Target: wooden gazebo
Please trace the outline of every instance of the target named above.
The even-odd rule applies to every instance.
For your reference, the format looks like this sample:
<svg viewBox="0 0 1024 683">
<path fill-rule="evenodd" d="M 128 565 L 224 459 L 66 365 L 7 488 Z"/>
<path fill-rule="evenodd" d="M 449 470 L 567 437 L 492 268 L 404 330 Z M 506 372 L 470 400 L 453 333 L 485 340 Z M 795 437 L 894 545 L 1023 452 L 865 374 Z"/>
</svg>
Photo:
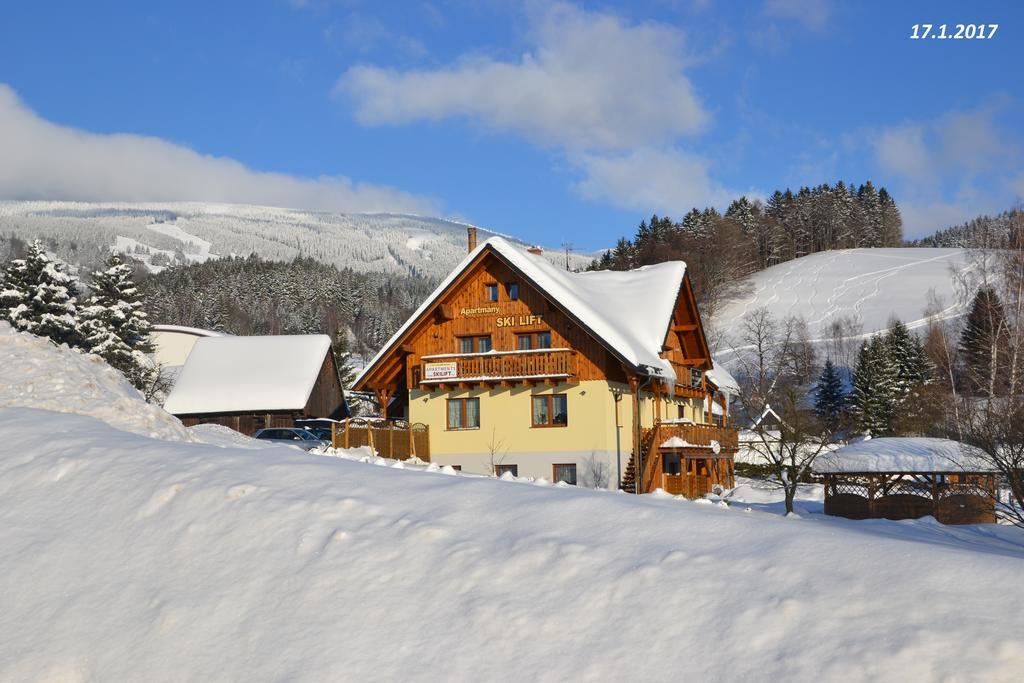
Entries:
<svg viewBox="0 0 1024 683">
<path fill-rule="evenodd" d="M 881 518 L 895 520 L 932 516 L 944 524 L 995 523 L 996 473 L 978 451 L 961 443 L 944 439 L 895 437 L 872 439 L 849 445 L 820 457 L 813 469 L 825 479 L 825 514 L 856 519 Z"/>
</svg>

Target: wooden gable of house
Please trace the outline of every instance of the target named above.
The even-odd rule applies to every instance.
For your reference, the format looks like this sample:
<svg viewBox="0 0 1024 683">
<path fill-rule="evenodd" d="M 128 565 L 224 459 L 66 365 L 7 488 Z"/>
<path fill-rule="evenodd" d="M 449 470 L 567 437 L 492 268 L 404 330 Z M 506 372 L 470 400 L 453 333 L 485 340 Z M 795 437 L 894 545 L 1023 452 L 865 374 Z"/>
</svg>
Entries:
<svg viewBox="0 0 1024 683">
<path fill-rule="evenodd" d="M 507 381 L 517 378 L 535 379 L 556 375 L 570 381 L 602 379 L 624 382 L 635 370 L 559 302 L 551 300 L 537 285 L 494 250 L 485 248 L 389 347 L 358 383 L 357 389 L 371 388 L 383 396 L 421 385 L 427 381 L 425 364 L 460 354 L 459 338 L 489 336 L 496 355 L 458 358 L 461 378 L 481 382 Z M 710 356 L 688 277 L 684 277 L 673 316 L 667 327 L 663 355 L 680 368 L 679 374 L 689 379 L 690 368 L 710 369 Z M 519 335 L 534 335 L 542 331 L 551 333 L 550 351 L 516 355 Z M 498 288 L 498 301 L 492 301 L 489 296 L 492 285 Z M 518 285 L 518 299 L 510 299 L 510 287 Z M 502 357 L 502 351 L 515 358 Z"/>
</svg>

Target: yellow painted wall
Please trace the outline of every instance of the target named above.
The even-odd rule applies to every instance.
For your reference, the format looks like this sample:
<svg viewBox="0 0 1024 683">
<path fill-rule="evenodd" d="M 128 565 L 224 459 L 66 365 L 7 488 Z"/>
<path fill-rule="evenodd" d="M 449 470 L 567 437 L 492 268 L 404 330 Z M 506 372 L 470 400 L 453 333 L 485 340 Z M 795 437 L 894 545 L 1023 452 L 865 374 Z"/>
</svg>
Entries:
<svg viewBox="0 0 1024 683">
<path fill-rule="evenodd" d="M 444 392 L 410 391 L 409 420 L 430 425 L 432 453 L 439 455 L 457 453 L 486 453 L 494 446 L 520 452 L 614 451 L 615 445 L 616 407 L 615 392 L 621 396 L 618 406 L 618 423 L 621 427 L 622 452 L 628 454 L 632 447 L 632 398 L 627 385 L 600 381 L 587 381 L 574 384 L 546 385 L 463 389 Z M 532 427 L 532 396 L 556 394 L 567 395 L 568 423 L 566 427 Z M 447 399 L 477 397 L 480 401 L 480 429 L 447 430 Z M 662 400 L 662 419 L 678 418 L 678 405 L 684 405 L 684 416 L 699 424 L 705 422 L 702 401 L 698 399 Z M 653 396 L 647 395 L 641 399 L 641 426 L 653 427 L 655 413 Z"/>
<path fill-rule="evenodd" d="M 494 446 L 519 452 L 596 451 L 614 450 L 615 446 L 615 423 L 613 398 L 607 381 L 590 381 L 573 385 L 563 384 L 554 387 L 543 385 L 532 387 L 521 385 L 511 388 L 478 388 L 445 392 L 427 392 L 416 390 L 410 392 L 409 412 L 411 421 L 429 424 L 431 429 L 431 454 L 462 453 L 486 453 Z M 532 396 L 554 394 L 567 394 L 568 425 L 564 427 L 532 428 Z M 480 428 L 468 430 L 446 430 L 446 400 L 452 398 L 480 398 Z"/>
</svg>

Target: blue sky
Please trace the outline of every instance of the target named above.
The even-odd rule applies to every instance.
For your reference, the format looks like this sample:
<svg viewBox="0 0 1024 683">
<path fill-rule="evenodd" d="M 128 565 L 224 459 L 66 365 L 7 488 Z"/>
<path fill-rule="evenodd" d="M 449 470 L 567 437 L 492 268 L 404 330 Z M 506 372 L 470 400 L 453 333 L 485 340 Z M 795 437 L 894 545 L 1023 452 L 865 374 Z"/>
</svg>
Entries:
<svg viewBox="0 0 1024 683">
<path fill-rule="evenodd" d="M 570 241 L 583 250 L 607 246 L 652 212 L 680 216 L 692 206 L 724 206 L 738 194 L 763 195 L 779 187 L 870 179 L 891 189 L 903 210 L 908 234 L 920 234 L 976 214 L 1007 209 L 1024 197 L 1024 81 L 1015 73 L 1024 62 L 1024 2 L 838 2 L 827 0 L 702 1 L 606 3 L 420 1 L 111 2 L 5 3 L 0 32 L 0 197 L 99 200 L 184 200 L 231 201 L 336 210 L 399 210 L 456 217 L 549 245 Z M 966 41 L 910 40 L 912 24 L 999 23 L 994 39 Z"/>
</svg>

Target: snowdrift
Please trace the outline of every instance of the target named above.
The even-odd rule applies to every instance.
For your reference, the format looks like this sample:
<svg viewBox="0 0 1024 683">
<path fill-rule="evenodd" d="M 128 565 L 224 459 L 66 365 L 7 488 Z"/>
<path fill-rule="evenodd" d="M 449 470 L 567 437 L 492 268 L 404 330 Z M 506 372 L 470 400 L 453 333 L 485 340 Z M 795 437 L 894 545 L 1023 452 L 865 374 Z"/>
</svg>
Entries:
<svg viewBox="0 0 1024 683">
<path fill-rule="evenodd" d="M 850 522 L 810 515 L 801 520 L 718 505 L 401 469 L 308 454 L 286 447 L 259 447 L 215 428 L 185 433 L 126 391 L 90 358 L 7 334 L 2 344 L 20 370 L 4 369 L 0 425 L 0 680 L 487 680 L 517 678 L 528 680 L 933 680 L 940 679 L 1013 680 L 1024 667 L 1024 640 L 1017 625 L 1023 606 L 1024 535 L 1015 529 L 945 528 L 933 523 Z M 189 435 L 216 443 L 192 443 Z"/>
<path fill-rule="evenodd" d="M 872 535 L 873 523 L 796 520 L 708 505 L 394 469 L 305 455 L 287 447 L 246 450 L 158 440 L 119 431 L 93 418 L 22 408 L 0 410 L 0 595 L 1 679 L 122 680 L 488 678 L 588 679 L 700 677 L 706 679 L 938 679 L 945 676 L 1007 681 L 1024 667 L 1024 643 L 1015 625 L 1024 603 L 1019 581 L 1024 562 L 1020 548 L 927 543 L 908 525 L 906 539 Z"/>
<path fill-rule="evenodd" d="M 0 321 L 0 401 L 0 407 L 23 406 L 92 416 L 122 430 L 164 439 L 191 440 L 188 432 L 178 420 L 160 408 L 146 403 L 141 395 L 122 375 L 98 356 L 81 354 L 64 347 L 59 349 L 47 339 L 16 331 L 7 323 Z M 44 428 L 39 437 L 43 439 L 50 430 Z"/>
</svg>

